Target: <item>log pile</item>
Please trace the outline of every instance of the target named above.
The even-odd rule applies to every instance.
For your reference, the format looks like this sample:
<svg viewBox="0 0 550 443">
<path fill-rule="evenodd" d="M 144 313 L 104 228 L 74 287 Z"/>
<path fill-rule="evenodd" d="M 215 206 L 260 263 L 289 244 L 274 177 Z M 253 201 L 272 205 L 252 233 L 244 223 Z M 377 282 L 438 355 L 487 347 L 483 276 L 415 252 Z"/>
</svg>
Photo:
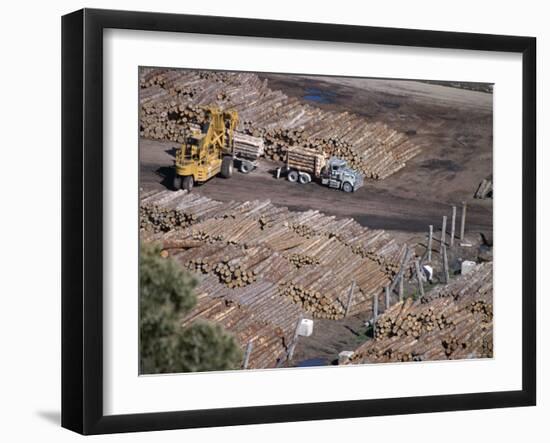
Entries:
<svg viewBox="0 0 550 443">
<path fill-rule="evenodd" d="M 171 228 L 159 230 L 142 221 L 141 238 L 145 241 L 156 241 L 170 247 L 164 251 L 202 278 L 200 290 L 214 297 L 224 297 L 253 310 L 254 315 L 277 327 L 286 341 L 291 339 L 299 313 L 316 318 L 338 319 L 344 316 L 350 286 L 355 280 L 356 288 L 350 310 L 350 315 L 371 311 L 375 293 L 379 295 L 394 276 L 406 249 L 384 231 L 365 228 L 352 219 L 340 219 L 314 211 L 293 211 L 272 204 L 268 201 L 234 202 L 218 202 L 195 193 L 162 191 L 143 194 L 141 202 L 141 214 L 148 214 L 148 208 L 176 213 L 189 224 L 183 227 L 178 224 L 167 225 Z M 354 252 L 357 246 L 368 252 L 368 257 Z"/>
<path fill-rule="evenodd" d="M 218 323 L 233 335 L 239 343 L 244 344 L 243 349 L 251 341 L 253 346 L 249 359 L 248 369 L 254 369 L 275 367 L 278 358 L 282 357 L 286 351 L 285 336 L 282 330 L 276 326 L 256 317 L 253 310 L 244 305 L 235 302 L 229 298 L 212 297 L 207 293 L 203 292 L 198 295 L 197 304 L 193 311 L 182 319 L 182 326 L 187 326 L 196 321 L 205 320 Z"/>
<path fill-rule="evenodd" d="M 197 259 L 192 259 L 185 265 L 188 269 L 206 274 L 212 272 L 218 276 L 220 282 L 224 284 L 229 288 L 234 288 L 243 287 L 254 282 L 256 279 L 256 272 L 251 272 L 245 269 L 239 264 L 230 264 L 229 259 L 225 259 L 215 264 L 210 264 L 207 258 L 203 259 L 199 258 Z"/>
<path fill-rule="evenodd" d="M 319 318 L 337 319 L 342 317 L 345 311 L 342 306 L 332 304 L 332 300 L 328 296 L 324 295 L 318 290 L 310 290 L 291 281 L 279 287 L 279 294 L 292 302 L 297 304 L 307 312 L 313 314 L 314 317 Z"/>
<path fill-rule="evenodd" d="M 156 205 L 147 205 L 145 204 L 140 206 L 140 229 L 149 230 L 156 232 L 167 232 L 174 229 L 182 229 L 190 225 L 193 220 L 193 216 L 173 209 L 166 209 Z"/>
<path fill-rule="evenodd" d="M 441 286 L 437 286 L 431 291 L 424 296 L 421 300 L 422 303 L 428 303 L 437 298 L 446 297 L 450 297 L 456 300 L 470 294 L 488 294 L 492 293 L 493 286 L 492 273 L 492 262 L 488 262 L 480 266 L 476 266 L 476 271 L 453 281 L 446 285 Z"/>
<path fill-rule="evenodd" d="M 448 285 L 436 287 L 422 300 L 407 299 L 394 305 L 379 317 L 376 326 L 375 339 L 367 341 L 356 350 L 351 363 L 418 361 L 492 357 L 493 349 L 492 263 L 482 263 L 469 275 L 459 277 Z"/>
<path fill-rule="evenodd" d="M 298 269 L 304 266 L 312 265 L 315 264 L 319 264 L 319 259 L 317 258 L 302 254 L 289 254 L 291 255 L 287 256 L 288 260 Z"/>
<path fill-rule="evenodd" d="M 264 156 L 277 161 L 284 161 L 289 148 L 299 146 L 313 150 L 327 156 L 338 156 L 347 160 L 350 166 L 360 171 L 368 178 L 383 179 L 403 168 L 408 161 L 420 152 L 420 147 L 416 145 L 404 134 L 391 129 L 382 123 L 370 122 L 364 117 L 347 112 L 327 111 L 307 104 L 295 97 L 289 97 L 280 91 L 270 90 L 266 80 L 262 81 L 256 74 L 242 73 L 155 69 L 144 69 L 141 73 L 140 86 L 140 136 L 147 138 L 183 143 L 191 125 L 199 125 L 205 121 L 206 107 L 214 105 L 227 109 L 233 109 L 239 112 L 239 124 L 237 129 L 239 137 L 250 136 L 263 139 L 265 146 Z"/>
</svg>

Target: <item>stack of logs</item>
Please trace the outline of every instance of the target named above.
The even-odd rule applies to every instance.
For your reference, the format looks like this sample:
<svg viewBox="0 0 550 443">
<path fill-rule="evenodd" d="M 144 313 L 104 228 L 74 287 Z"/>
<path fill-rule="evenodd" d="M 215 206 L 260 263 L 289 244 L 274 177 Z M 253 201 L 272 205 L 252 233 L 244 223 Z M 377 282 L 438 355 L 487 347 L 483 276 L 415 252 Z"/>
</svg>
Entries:
<svg viewBox="0 0 550 443">
<path fill-rule="evenodd" d="M 167 232 L 174 229 L 181 229 L 189 226 L 193 221 L 193 216 L 174 209 L 166 209 L 156 205 L 140 205 L 140 229 L 149 230 L 156 232 Z"/>
<path fill-rule="evenodd" d="M 302 254 L 292 254 L 288 256 L 287 255 L 288 260 L 297 268 L 301 268 L 301 267 L 315 264 L 319 264 L 319 260 L 317 258 Z"/>
<path fill-rule="evenodd" d="M 240 133 L 235 133 L 234 138 L 234 151 L 237 156 L 243 158 L 250 159 L 254 160 L 265 154 L 264 147 L 264 142 L 263 138 L 259 137 L 255 137 L 247 135 Z"/>
<path fill-rule="evenodd" d="M 282 358 L 286 352 L 292 332 L 285 332 L 279 326 L 266 321 L 257 315 L 257 310 L 235 301 L 230 297 L 213 297 L 208 292 L 199 292 L 195 308 L 182 319 L 182 327 L 188 326 L 196 321 L 204 320 L 214 322 L 220 325 L 234 336 L 241 345 L 244 351 L 248 343 L 252 343 L 252 351 L 250 355 L 248 365 L 248 369 L 270 368 L 275 367 L 278 358 Z M 293 313 L 292 318 L 295 322 L 299 314 Z"/>
<path fill-rule="evenodd" d="M 379 338 L 397 336 L 406 336 L 418 338 L 423 334 L 438 329 L 443 329 L 453 323 L 447 319 L 446 314 L 435 312 L 434 307 L 429 307 L 426 311 L 403 314 L 398 317 L 391 317 L 389 314 L 384 316 L 377 322 L 376 329 L 376 337 Z"/>
<path fill-rule="evenodd" d="M 484 263 L 479 265 L 469 274 L 458 278 L 448 285 L 436 287 L 422 300 L 413 301 L 412 297 L 396 304 L 379 317 L 376 325 L 375 339 L 367 341 L 356 350 L 350 363 L 357 363 L 403 361 L 425 361 L 432 360 L 492 357 L 493 345 L 492 263 Z"/>
<path fill-rule="evenodd" d="M 224 284 L 229 288 L 237 288 L 246 286 L 256 281 L 257 270 L 249 271 L 240 264 L 238 262 L 234 263 L 227 257 L 218 263 L 212 264 L 208 258 L 200 258 L 192 259 L 186 264 L 187 269 L 205 274 L 212 272 L 218 276 L 220 282 Z"/>
<path fill-rule="evenodd" d="M 255 73 L 210 72 L 181 70 L 141 69 L 140 106 L 140 136 L 147 138 L 182 143 L 191 126 L 204 123 L 206 116 L 206 108 L 213 105 L 226 109 L 233 109 L 239 112 L 239 124 L 237 128 L 239 136 L 247 135 L 264 139 L 265 145 L 265 156 L 277 161 L 284 161 L 288 148 L 295 146 L 309 148 L 328 156 L 334 155 L 346 159 L 350 166 L 361 171 L 367 178 L 382 179 L 403 168 L 408 161 L 421 151 L 406 135 L 393 130 L 382 123 L 370 122 L 364 117 L 346 112 L 327 111 L 307 104 L 297 98 L 287 96 L 280 91 L 270 90 L 266 80 L 262 81 Z"/>
<path fill-rule="evenodd" d="M 312 314 L 315 318 L 336 319 L 341 318 L 345 311 L 343 307 L 334 305 L 331 299 L 317 290 L 309 290 L 300 285 L 296 285 L 293 281 L 279 287 L 280 295 L 288 299 L 292 302 L 297 304 L 307 312 Z"/>
<path fill-rule="evenodd" d="M 193 220 L 188 227 L 159 232 L 144 223 L 141 235 L 144 240 L 151 241 L 192 243 L 194 247 L 170 252 L 185 266 L 208 273 L 215 273 L 223 269 L 223 280 L 218 274 L 218 281 L 229 287 L 240 288 L 255 282 L 269 282 L 272 286 L 269 295 L 277 305 L 282 300 L 294 301 L 313 316 L 323 318 L 342 318 L 346 309 L 350 286 L 355 282 L 355 293 L 349 309 L 349 315 L 370 311 L 375 294 L 380 294 L 395 276 L 406 249 L 385 231 L 366 228 L 351 219 L 340 219 L 314 211 L 299 212 L 276 206 L 267 201 L 237 202 L 218 202 L 201 196 L 197 193 L 163 191 L 144 195 L 142 202 L 142 213 L 148 213 L 147 208 L 152 205 L 183 213 L 186 220 Z M 290 298 L 279 295 L 289 295 L 289 291 L 295 291 Z"/>
<path fill-rule="evenodd" d="M 278 359 L 288 350 L 298 319 L 305 315 L 316 318 L 339 319 L 344 316 L 350 288 L 355 288 L 348 315 L 372 315 L 374 297 L 382 297 L 386 286 L 392 282 L 407 249 L 384 231 L 364 228 L 352 219 L 339 219 L 314 211 L 293 211 L 273 205 L 269 201 L 221 202 L 204 197 L 197 193 L 162 191 L 142 195 L 140 212 L 147 220 L 151 211 L 173 214 L 160 230 L 152 223 L 142 221 L 141 237 L 143 241 L 161 242 L 163 253 L 198 274 L 199 303 L 183 321 L 188 322 L 199 317 L 218 322 L 236 336 L 244 349 L 251 340 L 254 344 L 250 367 L 275 367 Z M 435 287 L 420 300 L 407 299 L 389 307 L 377 318 L 376 339 L 364 343 L 355 353 L 351 363 L 369 362 L 408 361 L 492 356 L 492 263 L 482 263 L 466 276 L 455 278 L 450 284 Z M 178 218 L 186 221 L 187 225 L 172 222 Z"/>
</svg>

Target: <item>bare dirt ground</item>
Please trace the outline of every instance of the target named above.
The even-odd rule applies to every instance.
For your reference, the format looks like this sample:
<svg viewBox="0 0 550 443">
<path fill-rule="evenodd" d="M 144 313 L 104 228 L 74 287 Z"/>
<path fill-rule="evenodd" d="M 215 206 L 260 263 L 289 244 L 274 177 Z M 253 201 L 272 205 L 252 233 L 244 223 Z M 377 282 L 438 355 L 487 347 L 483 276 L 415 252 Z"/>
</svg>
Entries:
<svg viewBox="0 0 550 443">
<path fill-rule="evenodd" d="M 303 186 L 274 178 L 275 163 L 262 160 L 256 170 L 249 174 L 234 173 L 233 177 L 228 180 L 216 177 L 204 184 L 195 187 L 194 191 L 211 198 L 223 201 L 232 200 L 270 200 L 275 204 L 298 210 L 316 209 L 322 212 L 340 217 L 352 217 L 363 225 L 374 228 L 412 232 L 426 231 L 429 224 L 439 225 L 443 214 L 448 214 L 450 203 L 460 203 L 460 197 L 449 202 L 445 200 L 438 200 L 427 193 L 416 195 L 396 189 L 383 187 L 383 183 L 368 182 L 356 192 L 349 194 L 324 187 L 314 183 Z M 141 151 L 140 184 L 143 190 L 164 189 L 170 186 L 170 169 L 167 165 L 173 164 L 173 143 L 159 142 L 141 139 L 140 146 Z M 492 206 L 486 202 L 472 201 L 468 210 L 468 230 L 492 231 Z M 465 191 L 461 197 L 469 200 Z"/>
<path fill-rule="evenodd" d="M 407 164 L 404 169 L 383 181 L 367 181 L 364 187 L 351 195 L 326 188 L 314 183 L 302 186 L 273 178 L 273 170 L 280 165 L 262 159 L 259 168 L 247 175 L 237 173 L 229 181 L 217 177 L 198 187 L 193 191 L 218 200 L 243 200 L 269 199 L 274 203 L 298 210 L 314 209 L 340 217 L 352 217 L 365 226 L 389 230 L 401 241 L 422 242 L 429 224 L 440 229 L 442 215 L 450 215 L 450 205 L 468 201 L 467 238 L 475 247 L 458 252 L 465 256 L 477 254 L 481 232 L 492 238 L 492 200 L 474 200 L 473 195 L 482 179 L 492 175 L 492 94 L 412 81 L 268 75 L 270 88 L 283 90 L 287 95 L 299 97 L 313 105 L 333 110 L 355 112 L 408 134 L 412 140 L 423 148 L 422 153 Z M 365 340 L 365 317 L 353 317 L 340 321 L 315 321 L 314 336 L 302 339 L 297 346 L 294 361 L 313 365 L 330 364 L 342 349 L 354 349 L 358 343 Z M 170 186 L 170 167 L 173 163 L 176 144 L 172 142 L 160 142 L 142 139 L 140 143 L 140 185 L 143 190 L 164 189 Z"/>
<path fill-rule="evenodd" d="M 387 190 L 396 195 L 424 200 L 433 200 L 449 203 L 471 198 L 481 180 L 492 174 L 492 153 L 493 123 L 492 116 L 493 94 L 405 80 L 367 79 L 324 77 L 299 77 L 299 81 L 292 77 L 280 75 L 268 75 L 269 84 L 272 89 L 280 89 L 289 95 L 309 98 L 311 104 L 330 110 L 347 110 L 387 124 L 394 129 L 407 133 L 414 142 L 423 147 L 423 152 L 415 158 L 401 171 L 382 181 L 374 183 L 375 189 Z"/>
</svg>

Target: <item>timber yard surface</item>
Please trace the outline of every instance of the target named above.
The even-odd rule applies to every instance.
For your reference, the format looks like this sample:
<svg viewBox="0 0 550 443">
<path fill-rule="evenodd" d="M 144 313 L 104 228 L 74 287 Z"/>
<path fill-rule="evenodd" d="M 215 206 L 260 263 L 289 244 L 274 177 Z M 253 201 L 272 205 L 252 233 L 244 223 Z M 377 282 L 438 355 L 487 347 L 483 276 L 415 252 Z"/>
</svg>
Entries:
<svg viewBox="0 0 550 443">
<path fill-rule="evenodd" d="M 492 356 L 492 199 L 474 199 L 477 186 L 492 175 L 492 93 L 419 82 L 268 74 L 257 76 L 261 83 L 302 105 L 332 113 L 347 113 L 360 120 L 381 123 L 403 135 L 411 147 L 397 168 L 374 170 L 361 189 L 353 193 L 339 192 L 313 183 L 301 185 L 274 178 L 274 171 L 281 164 L 276 155 L 258 160 L 258 168 L 248 174 L 235 173 L 231 179 L 214 178 L 187 193 L 171 191 L 171 169 L 179 143 L 162 136 L 149 137 L 142 133 L 139 144 L 142 218 L 142 240 L 160 242 L 179 263 L 201 276 L 199 306 L 183 321 L 185 325 L 199 317 L 218 322 L 234 333 L 243 348 L 254 341 L 250 368 L 333 364 L 341 351 L 355 351 L 348 363 L 360 363 Z M 447 285 L 441 276 L 443 262 L 439 241 L 442 215 L 450 215 L 451 206 L 457 206 L 457 238 L 459 231 L 462 202 L 468 203 L 464 247 L 456 237 L 452 248 L 447 242 L 451 273 L 458 273 L 460 260 L 471 259 L 479 263 L 471 276 L 452 275 Z M 428 225 L 434 225 L 433 266 L 438 277 L 435 285 L 426 285 L 426 295 L 419 297 L 413 260 L 426 260 Z M 314 335 L 299 338 L 292 361 L 285 361 L 297 318 L 314 318 Z M 217 270 L 227 262 L 255 277 L 234 288 L 234 274 L 225 282 Z M 170 211 L 185 213 L 185 223 L 160 230 L 152 222 Z M 332 271 L 341 272 L 328 295 L 315 280 Z M 343 315 L 351 281 L 359 282 L 350 315 Z M 400 268 L 404 268 L 401 299 L 396 285 L 385 299 L 385 287 L 394 284 Z M 365 324 L 373 320 L 373 308 L 379 312 L 375 340 Z M 331 241 L 335 257 L 323 250 L 324 241 Z M 148 78 L 167 72 L 148 70 L 143 75 Z M 164 92 L 151 79 L 142 91 L 155 87 Z M 310 273 L 310 278 L 299 284 L 300 275 Z M 175 83 L 178 95 L 186 88 Z M 192 247 L 182 246 L 186 242 L 199 242 Z M 169 81 L 161 87 L 169 90 Z"/>
</svg>

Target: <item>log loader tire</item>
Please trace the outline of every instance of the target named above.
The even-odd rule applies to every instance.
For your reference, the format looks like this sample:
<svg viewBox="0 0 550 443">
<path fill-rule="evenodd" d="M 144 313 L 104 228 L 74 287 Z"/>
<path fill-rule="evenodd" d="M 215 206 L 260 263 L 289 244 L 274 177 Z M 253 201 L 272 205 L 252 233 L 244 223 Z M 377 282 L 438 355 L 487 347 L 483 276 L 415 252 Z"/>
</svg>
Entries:
<svg viewBox="0 0 550 443">
<path fill-rule="evenodd" d="M 174 173 L 172 184 L 173 191 L 174 190 L 179 190 L 182 186 L 182 177 L 175 172 Z"/>
<path fill-rule="evenodd" d="M 223 178 L 229 178 L 232 176 L 233 170 L 233 158 L 229 156 L 225 156 L 224 158 L 223 156 L 220 174 Z"/>
<path fill-rule="evenodd" d="M 181 182 L 181 189 L 186 190 L 190 193 L 194 186 L 194 179 L 192 175 L 188 176 L 185 176 Z"/>
</svg>

